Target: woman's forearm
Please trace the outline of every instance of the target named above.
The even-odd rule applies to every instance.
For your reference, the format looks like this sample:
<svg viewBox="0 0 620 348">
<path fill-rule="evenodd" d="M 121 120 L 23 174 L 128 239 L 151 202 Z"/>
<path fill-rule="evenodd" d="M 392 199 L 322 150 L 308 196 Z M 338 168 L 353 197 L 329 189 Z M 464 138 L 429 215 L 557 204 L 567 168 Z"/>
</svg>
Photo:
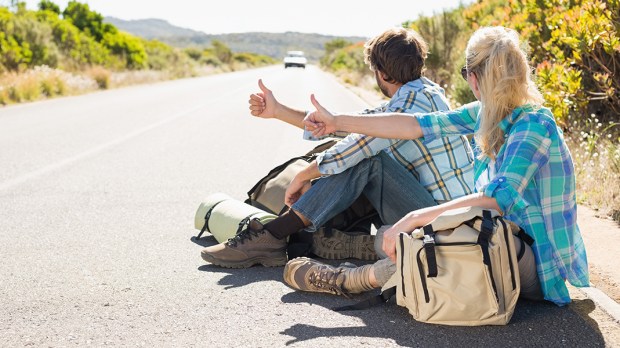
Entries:
<svg viewBox="0 0 620 348">
<path fill-rule="evenodd" d="M 501 213 L 501 209 L 499 207 L 495 198 L 485 196 L 481 193 L 474 193 L 439 205 L 425 208 L 414 211 L 408 214 L 399 222 L 399 226 L 402 231 L 410 232 L 429 223 L 442 213 L 449 210 L 466 207 L 478 207 L 497 210 Z"/>
<path fill-rule="evenodd" d="M 386 114 L 364 115 L 366 116 L 348 115 L 342 114 L 335 117 L 336 127 L 337 130 L 353 133 L 359 133 L 380 138 L 395 139 L 417 139 L 423 136 L 419 123 L 416 117 L 412 115 L 404 115 L 401 113 L 384 113 Z"/>
</svg>

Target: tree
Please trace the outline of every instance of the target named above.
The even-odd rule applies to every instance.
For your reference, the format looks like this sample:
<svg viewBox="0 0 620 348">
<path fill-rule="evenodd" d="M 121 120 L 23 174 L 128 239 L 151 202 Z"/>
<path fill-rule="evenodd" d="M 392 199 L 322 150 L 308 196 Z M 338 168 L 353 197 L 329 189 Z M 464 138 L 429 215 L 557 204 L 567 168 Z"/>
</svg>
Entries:
<svg viewBox="0 0 620 348">
<path fill-rule="evenodd" d="M 49 0 L 41 0 L 38 5 L 39 10 L 42 11 L 50 11 L 60 15 L 61 11 L 59 6 Z"/>
<path fill-rule="evenodd" d="M 64 19 L 69 21 L 79 29 L 94 37 L 96 41 L 100 42 L 107 33 L 115 34 L 118 30 L 112 24 L 103 23 L 103 16 L 96 12 L 90 10 L 88 4 L 83 4 L 74 0 L 69 2 L 66 8 L 63 12 Z"/>
</svg>

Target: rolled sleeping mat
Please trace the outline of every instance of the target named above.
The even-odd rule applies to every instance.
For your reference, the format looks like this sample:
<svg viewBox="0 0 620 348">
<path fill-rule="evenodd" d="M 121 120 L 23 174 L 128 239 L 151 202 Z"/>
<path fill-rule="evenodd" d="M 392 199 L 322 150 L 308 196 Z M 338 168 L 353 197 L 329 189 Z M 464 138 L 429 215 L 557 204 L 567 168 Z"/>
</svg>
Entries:
<svg viewBox="0 0 620 348">
<path fill-rule="evenodd" d="M 232 238 L 246 227 L 251 219 L 258 218 L 260 222 L 264 224 L 276 218 L 277 216 L 245 203 L 234 199 L 223 193 L 215 193 L 207 197 L 204 201 L 200 203 L 195 216 L 195 228 L 201 230 L 197 237 L 200 238 L 205 231 L 211 233 L 215 238 L 220 243 Z"/>
</svg>

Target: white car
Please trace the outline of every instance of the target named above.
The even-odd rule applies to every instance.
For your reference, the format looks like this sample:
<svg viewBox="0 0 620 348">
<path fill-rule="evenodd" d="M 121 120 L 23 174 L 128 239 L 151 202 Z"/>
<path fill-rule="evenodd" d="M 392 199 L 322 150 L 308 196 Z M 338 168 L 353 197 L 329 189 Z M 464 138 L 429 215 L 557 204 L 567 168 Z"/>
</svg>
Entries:
<svg viewBox="0 0 620 348">
<path fill-rule="evenodd" d="M 283 61 L 284 61 L 284 66 L 285 68 L 292 67 L 300 67 L 305 69 L 306 63 L 307 65 L 307 60 L 305 56 L 303 51 L 288 51 L 286 56 Z"/>
</svg>

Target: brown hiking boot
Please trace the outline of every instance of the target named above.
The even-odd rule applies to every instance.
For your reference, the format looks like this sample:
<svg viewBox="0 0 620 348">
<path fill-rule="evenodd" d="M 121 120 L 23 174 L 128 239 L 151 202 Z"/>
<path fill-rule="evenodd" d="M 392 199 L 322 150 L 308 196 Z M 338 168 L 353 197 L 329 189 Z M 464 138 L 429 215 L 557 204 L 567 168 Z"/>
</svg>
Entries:
<svg viewBox="0 0 620 348">
<path fill-rule="evenodd" d="M 201 251 L 201 255 L 204 260 L 215 265 L 227 268 L 247 268 L 257 264 L 261 264 L 267 267 L 281 266 L 285 265 L 287 260 L 286 251 L 286 239 L 278 239 L 265 229 L 258 219 L 254 219 L 249 222 L 248 228 L 242 231 L 233 238 L 228 239 L 228 241 L 206 248 Z"/>
<path fill-rule="evenodd" d="M 371 265 L 359 267 L 349 263 L 341 264 L 338 268 L 306 257 L 300 257 L 289 261 L 284 268 L 284 280 L 288 285 L 297 290 L 313 292 L 322 292 L 349 297 L 349 295 L 374 289 L 368 285 L 367 277 Z"/>
<path fill-rule="evenodd" d="M 313 234 L 313 243 L 311 251 L 316 255 L 325 259 L 347 259 L 352 258 L 356 259 L 373 261 L 378 259 L 377 255 L 374 249 L 374 240 L 375 236 L 361 232 L 344 232 L 332 228 L 330 233 L 326 233 L 326 228 L 322 227 Z"/>
</svg>

